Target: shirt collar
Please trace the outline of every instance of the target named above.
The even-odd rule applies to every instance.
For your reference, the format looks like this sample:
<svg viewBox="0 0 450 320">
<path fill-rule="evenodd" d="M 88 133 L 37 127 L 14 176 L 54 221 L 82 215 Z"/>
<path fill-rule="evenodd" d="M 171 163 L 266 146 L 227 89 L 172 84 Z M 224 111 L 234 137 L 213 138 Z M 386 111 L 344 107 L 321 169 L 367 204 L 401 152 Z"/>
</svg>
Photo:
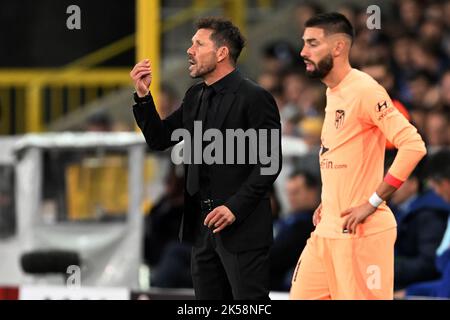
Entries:
<svg viewBox="0 0 450 320">
<path fill-rule="evenodd" d="M 231 90 L 235 87 L 235 85 L 239 79 L 240 75 L 239 76 L 239 72 L 236 68 L 234 70 L 222 78 L 211 85 L 211 86 L 214 90 L 215 93 L 219 93 L 224 92 Z"/>
</svg>

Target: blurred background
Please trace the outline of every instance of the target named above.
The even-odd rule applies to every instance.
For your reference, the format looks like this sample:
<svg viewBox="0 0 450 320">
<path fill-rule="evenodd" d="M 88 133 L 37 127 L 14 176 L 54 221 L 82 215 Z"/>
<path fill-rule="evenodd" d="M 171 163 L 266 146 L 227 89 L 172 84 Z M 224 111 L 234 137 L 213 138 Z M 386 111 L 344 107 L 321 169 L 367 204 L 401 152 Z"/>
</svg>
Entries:
<svg viewBox="0 0 450 320">
<path fill-rule="evenodd" d="M 67 297 L 66 287 L 81 286 L 83 298 L 192 298 L 190 271 L 190 247 L 176 241 L 183 204 L 183 168 L 171 164 L 170 152 L 154 153 L 147 150 L 143 137 L 137 132 L 131 110 L 133 87 L 128 75 L 135 62 L 148 57 L 152 60 L 154 76 L 152 87 L 160 115 L 166 117 L 178 108 L 185 91 L 194 81 L 188 76 L 186 51 L 195 32 L 194 21 L 202 16 L 225 16 L 240 27 L 248 42 L 237 66 L 243 73 L 273 94 L 282 118 L 283 169 L 272 191 L 275 244 L 272 250 L 271 298 L 287 299 L 293 269 L 313 227 L 311 221 L 312 213 L 320 201 L 320 177 L 318 155 L 325 104 L 325 86 L 319 81 L 306 78 L 300 54 L 304 22 L 315 14 L 328 11 L 341 11 L 352 23 L 357 33 L 351 54 L 352 66 L 370 74 L 388 91 L 396 107 L 416 126 L 426 143 L 429 154 L 390 202 L 399 224 L 395 268 L 397 297 L 450 298 L 450 281 L 450 265 L 445 257 L 450 245 L 450 232 L 447 227 L 450 196 L 449 156 L 450 128 L 450 1 L 426 0 L 342 1 L 248 0 L 95 0 L 37 0 L 0 0 L 0 299 L 38 299 Z M 369 29 L 366 22 L 373 12 L 366 12 L 369 5 L 379 6 L 381 29 Z M 388 142 L 386 153 L 386 169 L 395 155 L 396 148 Z"/>
</svg>

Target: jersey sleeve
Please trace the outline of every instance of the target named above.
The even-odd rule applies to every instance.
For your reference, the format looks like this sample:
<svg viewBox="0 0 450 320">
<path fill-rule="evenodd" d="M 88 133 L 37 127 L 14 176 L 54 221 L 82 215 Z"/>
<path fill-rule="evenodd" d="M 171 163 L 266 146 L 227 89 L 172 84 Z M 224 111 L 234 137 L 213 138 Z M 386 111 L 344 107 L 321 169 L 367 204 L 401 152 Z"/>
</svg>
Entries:
<svg viewBox="0 0 450 320">
<path fill-rule="evenodd" d="M 407 179 L 418 163 L 426 154 L 425 143 L 415 127 L 404 117 L 394 105 L 391 100 L 385 89 L 380 86 L 373 85 L 367 90 L 363 90 L 361 97 L 361 105 L 365 112 L 369 123 L 379 128 L 389 142 L 390 141 L 398 150 L 398 151 L 393 163 L 389 169 L 385 179 L 386 182 L 398 188 L 403 181 Z"/>
</svg>

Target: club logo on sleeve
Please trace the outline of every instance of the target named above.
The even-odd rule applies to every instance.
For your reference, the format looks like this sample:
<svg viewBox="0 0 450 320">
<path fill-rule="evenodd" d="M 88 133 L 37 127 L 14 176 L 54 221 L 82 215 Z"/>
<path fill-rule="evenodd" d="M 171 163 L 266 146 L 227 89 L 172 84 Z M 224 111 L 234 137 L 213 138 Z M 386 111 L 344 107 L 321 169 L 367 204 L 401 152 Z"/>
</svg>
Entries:
<svg viewBox="0 0 450 320">
<path fill-rule="evenodd" d="M 345 111 L 343 110 L 336 110 L 335 117 L 335 125 L 336 129 L 340 129 L 344 124 L 345 116 Z"/>
<path fill-rule="evenodd" d="M 387 101 L 381 101 L 383 102 L 378 102 L 375 108 L 378 115 L 378 121 L 382 120 L 384 118 L 389 114 L 394 111 L 394 108 L 390 105 L 388 105 Z"/>
</svg>

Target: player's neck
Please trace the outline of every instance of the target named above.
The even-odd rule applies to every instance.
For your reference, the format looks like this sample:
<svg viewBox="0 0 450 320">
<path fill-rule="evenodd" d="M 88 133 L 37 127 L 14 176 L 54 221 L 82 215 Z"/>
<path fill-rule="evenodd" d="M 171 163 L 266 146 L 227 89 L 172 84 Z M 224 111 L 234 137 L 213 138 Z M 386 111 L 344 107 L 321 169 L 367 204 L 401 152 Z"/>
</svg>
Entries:
<svg viewBox="0 0 450 320">
<path fill-rule="evenodd" d="M 230 73 L 235 70 L 235 67 L 231 65 L 227 64 L 228 65 L 219 66 L 212 72 L 204 77 L 204 82 L 209 86 L 213 84 L 223 78 Z"/>
<path fill-rule="evenodd" d="M 344 78 L 348 75 L 352 68 L 348 61 L 345 63 L 340 64 L 336 63 L 333 68 L 328 74 L 325 78 L 322 79 L 322 81 L 328 88 L 332 89 L 339 85 Z"/>
</svg>

